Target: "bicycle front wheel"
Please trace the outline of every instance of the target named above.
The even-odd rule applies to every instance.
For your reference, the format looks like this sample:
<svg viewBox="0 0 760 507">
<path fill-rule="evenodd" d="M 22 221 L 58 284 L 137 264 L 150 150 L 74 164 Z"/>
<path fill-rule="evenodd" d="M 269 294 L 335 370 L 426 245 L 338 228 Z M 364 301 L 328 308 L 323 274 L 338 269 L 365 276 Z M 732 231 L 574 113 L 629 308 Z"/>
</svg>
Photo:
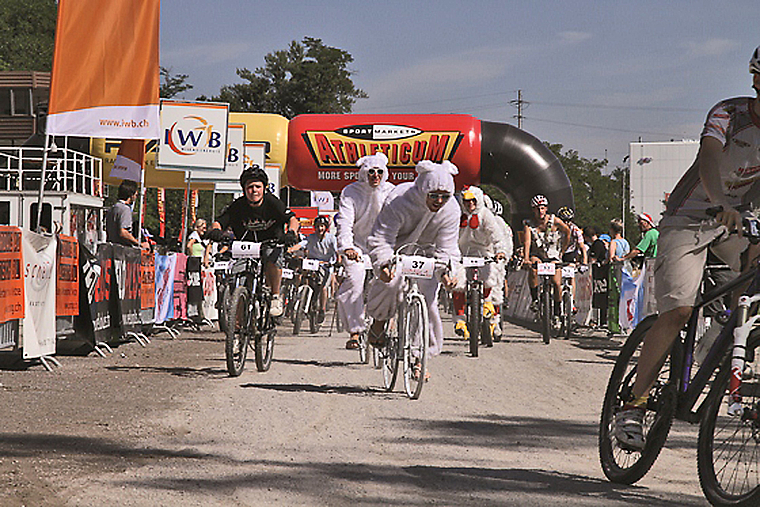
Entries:
<svg viewBox="0 0 760 507">
<path fill-rule="evenodd" d="M 563 311 L 562 320 L 562 335 L 564 339 L 570 339 L 572 332 L 573 310 L 573 306 L 572 295 L 569 289 L 563 292 L 562 297 L 562 307 Z"/>
<path fill-rule="evenodd" d="M 742 411 L 737 415 L 728 415 L 727 408 L 730 401 L 729 384 L 731 373 L 731 358 L 729 354 L 725 359 L 707 397 L 700 425 L 698 444 L 698 471 L 701 486 L 705 495 L 713 506 L 747 507 L 760 505 L 760 419 L 758 415 L 760 408 L 760 378 L 755 361 L 757 348 L 760 343 L 760 333 L 754 333 L 749 338 L 747 346 L 747 362 L 740 390 Z"/>
<path fill-rule="evenodd" d="M 297 336 L 300 332 L 308 310 L 311 289 L 308 284 L 304 284 L 299 288 L 297 298 L 296 305 L 294 311 L 293 334 Z"/>
<path fill-rule="evenodd" d="M 244 369 L 250 337 L 250 324 L 249 303 L 250 295 L 246 287 L 242 286 L 236 288 L 232 294 L 227 323 L 226 339 L 225 344 L 225 352 L 227 369 L 230 376 L 235 377 L 239 376 Z"/>
<path fill-rule="evenodd" d="M 676 402 L 676 392 L 672 385 L 667 382 L 669 367 L 664 367 L 651 390 L 644 422 L 645 449 L 640 453 L 622 448 L 612 434 L 612 427 L 615 414 L 622 409 L 623 405 L 633 399 L 632 391 L 637 372 L 637 365 L 641 344 L 645 335 L 657 318 L 651 315 L 636 327 L 620 350 L 608 384 L 602 409 L 599 432 L 599 449 L 600 459 L 604 474 L 611 481 L 616 483 L 633 484 L 644 476 L 655 462 L 666 440 L 674 417 Z"/>
<path fill-rule="evenodd" d="M 549 344 L 551 339 L 553 320 L 552 316 L 553 304 L 552 294 L 548 285 L 544 284 L 541 291 L 541 299 L 540 303 L 541 307 L 541 331 L 543 340 L 545 344 Z"/>
<path fill-rule="evenodd" d="M 226 334 L 227 330 L 227 325 L 229 310 L 229 302 L 231 294 L 230 287 L 226 284 L 221 284 L 218 289 L 217 301 L 218 321 L 220 331 Z"/>
<path fill-rule="evenodd" d="M 381 366 L 383 378 L 383 385 L 386 391 L 392 391 L 395 385 L 398 373 L 399 353 L 399 338 L 398 333 L 392 333 L 388 332 L 386 335 L 386 342 L 384 346 L 378 350 L 378 354 L 381 360 Z"/>
<path fill-rule="evenodd" d="M 419 399 L 427 372 L 427 349 L 429 338 L 429 331 L 427 309 L 424 298 L 418 295 L 412 297 L 406 307 L 406 314 L 404 320 L 404 331 L 402 335 L 403 345 L 404 383 L 407 396 L 411 399 Z"/>
<path fill-rule="evenodd" d="M 480 339 L 481 324 L 483 319 L 482 314 L 482 305 L 481 294 L 479 290 L 470 290 L 468 293 L 468 318 L 467 325 L 470 336 L 469 337 L 469 350 L 472 357 L 478 357 L 478 350 Z"/>
</svg>

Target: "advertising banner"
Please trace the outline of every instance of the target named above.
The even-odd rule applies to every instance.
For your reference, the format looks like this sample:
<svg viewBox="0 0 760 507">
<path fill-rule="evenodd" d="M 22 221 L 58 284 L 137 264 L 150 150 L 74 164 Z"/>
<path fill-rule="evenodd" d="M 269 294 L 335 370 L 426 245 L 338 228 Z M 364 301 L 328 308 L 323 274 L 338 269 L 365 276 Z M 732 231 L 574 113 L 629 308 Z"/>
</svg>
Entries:
<svg viewBox="0 0 760 507">
<path fill-rule="evenodd" d="M 111 286 L 111 293 L 116 296 L 116 307 L 111 306 L 112 311 L 116 308 L 118 317 L 112 313 L 112 318 L 118 318 L 121 326 L 121 336 L 130 331 L 138 331 L 141 323 L 140 315 L 141 305 L 140 279 L 141 271 L 141 250 L 134 248 L 113 244 L 113 268 L 116 282 Z"/>
<path fill-rule="evenodd" d="M 48 135 L 153 139 L 159 136 L 158 110 L 159 98 L 159 0 L 59 0 L 46 131 Z"/>
<path fill-rule="evenodd" d="M 455 178 L 458 187 L 479 184 L 480 164 L 480 119 L 467 115 L 356 115 L 344 114 L 324 115 L 309 114 L 298 116 L 290 121 L 287 164 L 288 181 L 290 185 L 303 190 L 321 190 L 338 191 L 356 179 L 358 170 L 355 164 L 360 157 L 381 151 L 388 156 L 389 182 L 396 184 L 414 180 L 416 176 L 414 168 L 420 160 L 431 160 L 437 163 L 448 160 L 458 166 L 459 174 Z"/>
<path fill-rule="evenodd" d="M 202 306 L 203 310 L 203 316 L 207 319 L 213 321 L 218 319 L 218 311 L 216 307 L 217 297 L 216 280 L 215 271 L 211 268 L 202 268 L 202 275 L 203 302 Z"/>
<path fill-rule="evenodd" d="M 22 351 L 24 359 L 36 358 L 55 354 L 56 336 L 55 305 L 56 279 L 56 241 L 54 237 L 41 235 L 25 229 L 22 234 L 22 242 L 24 265 L 25 316 L 22 323 Z"/>
<path fill-rule="evenodd" d="M 173 303 L 174 307 L 174 319 L 187 320 L 187 297 L 186 272 L 187 256 L 181 253 L 175 254 L 176 260 L 174 272 L 174 299 Z"/>
<path fill-rule="evenodd" d="M 9 226 L 0 226 L 0 323 L 6 322 L 25 317 L 24 291 L 22 233 L 20 228 Z"/>
<path fill-rule="evenodd" d="M 232 183 L 239 186 L 239 178 L 245 166 L 245 125 L 241 124 L 230 124 L 228 127 L 227 146 L 226 163 L 223 170 L 216 169 L 210 170 L 205 170 L 201 168 L 193 168 L 187 172 L 189 180 L 196 182 L 228 183 Z"/>
<path fill-rule="evenodd" d="M 73 237 L 62 235 L 58 235 L 58 247 L 56 259 L 56 316 L 77 316 L 79 313 L 79 247 L 77 239 Z"/>
<path fill-rule="evenodd" d="M 141 250 L 140 288 L 140 294 L 141 310 L 153 309 L 155 306 L 155 259 L 154 254 L 147 250 Z"/>
<path fill-rule="evenodd" d="M 201 320 L 203 317 L 202 309 L 203 301 L 203 290 L 201 278 L 201 257 L 189 256 L 186 262 L 186 281 L 187 315 L 190 320 Z"/>
<path fill-rule="evenodd" d="M 0 323 L 0 350 L 11 348 L 15 348 L 19 341 L 19 320 L 13 320 L 4 323 Z"/>
<path fill-rule="evenodd" d="M 289 120 L 281 115 L 269 113 L 253 113 L 231 112 L 229 116 L 231 122 L 245 124 L 246 128 L 246 134 L 245 141 L 263 143 L 265 147 L 266 164 L 284 168 L 287 160 L 288 132 Z M 283 186 L 288 185 L 282 174 Z"/>
<path fill-rule="evenodd" d="M 314 220 L 319 214 L 319 208 L 315 207 L 291 207 L 291 209 L 298 219 L 300 223 L 300 228 L 299 232 L 302 234 L 307 235 L 315 232 L 314 227 Z"/>
<path fill-rule="evenodd" d="M 223 171 L 227 155 L 227 129 L 229 104 L 202 102 L 188 102 L 168 100 L 161 100 L 161 135 L 159 143 L 158 165 L 162 168 L 185 170 L 194 168 Z"/>
<path fill-rule="evenodd" d="M 105 342 L 110 341 L 113 332 L 110 308 L 111 292 L 111 287 L 113 275 L 112 265 L 113 249 L 110 243 L 100 243 L 94 259 L 83 265 L 83 275 L 87 283 L 90 303 L 90 313 L 92 320 L 94 342 Z"/>
<path fill-rule="evenodd" d="M 174 275 L 176 264 L 176 255 L 160 255 L 156 253 L 155 258 L 155 299 L 156 303 L 155 310 L 155 323 L 161 324 L 174 318 L 174 307 L 173 303 L 174 295 Z"/>
</svg>

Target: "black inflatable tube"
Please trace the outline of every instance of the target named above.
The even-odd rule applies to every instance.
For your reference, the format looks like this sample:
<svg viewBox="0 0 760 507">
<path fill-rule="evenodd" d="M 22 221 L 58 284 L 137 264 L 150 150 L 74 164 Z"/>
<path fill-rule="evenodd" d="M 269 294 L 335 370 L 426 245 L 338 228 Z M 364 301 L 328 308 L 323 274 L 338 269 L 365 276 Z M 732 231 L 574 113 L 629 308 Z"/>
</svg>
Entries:
<svg viewBox="0 0 760 507">
<path fill-rule="evenodd" d="M 530 134 L 509 124 L 481 121 L 481 183 L 494 185 L 506 194 L 510 202 L 512 215 L 510 223 L 515 232 L 521 230 L 523 221 L 532 217 L 530 201 L 535 194 L 544 194 L 550 201 L 549 209 L 552 213 L 563 206 L 575 207 L 571 184 L 559 160 L 543 143 Z"/>
</svg>

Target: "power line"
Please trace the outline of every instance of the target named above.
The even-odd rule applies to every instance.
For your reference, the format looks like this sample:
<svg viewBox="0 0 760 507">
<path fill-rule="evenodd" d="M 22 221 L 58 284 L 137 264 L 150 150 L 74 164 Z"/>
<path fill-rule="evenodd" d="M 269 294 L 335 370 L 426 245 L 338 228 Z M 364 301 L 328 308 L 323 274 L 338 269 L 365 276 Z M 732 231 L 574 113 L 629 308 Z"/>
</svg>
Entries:
<svg viewBox="0 0 760 507">
<path fill-rule="evenodd" d="M 611 109 L 622 110 L 662 111 L 677 112 L 703 112 L 703 109 L 689 108 L 665 107 L 630 106 L 615 106 L 599 104 L 577 104 L 548 102 L 542 102 L 532 101 L 531 104 L 561 107 L 584 108 Z"/>
<path fill-rule="evenodd" d="M 498 92 L 489 94 L 473 95 L 462 97 L 424 101 L 419 102 L 384 106 L 383 107 L 369 108 L 363 109 L 366 111 L 378 111 L 397 108 L 432 104 L 450 102 L 488 97 L 491 97 L 503 95 L 508 95 L 514 93 L 514 91 L 510 91 L 506 92 Z"/>
<path fill-rule="evenodd" d="M 659 135 L 674 138 L 683 137 L 683 134 L 678 134 L 657 132 L 653 132 L 638 130 L 621 129 L 602 126 L 591 125 L 568 122 L 563 122 L 559 121 L 542 119 L 533 117 L 526 117 L 526 119 L 533 121 L 578 127 L 603 130 L 639 134 Z"/>
</svg>

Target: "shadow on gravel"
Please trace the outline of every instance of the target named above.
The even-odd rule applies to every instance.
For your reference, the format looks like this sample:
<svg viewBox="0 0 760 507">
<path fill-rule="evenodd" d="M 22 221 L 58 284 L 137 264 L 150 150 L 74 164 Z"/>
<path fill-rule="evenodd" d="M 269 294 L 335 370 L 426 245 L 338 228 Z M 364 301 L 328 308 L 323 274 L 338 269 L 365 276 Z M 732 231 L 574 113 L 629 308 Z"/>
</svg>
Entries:
<svg viewBox="0 0 760 507">
<path fill-rule="evenodd" d="M 332 385 L 322 384 L 324 385 L 306 384 L 257 384 L 247 383 L 240 386 L 244 388 L 252 388 L 285 392 L 303 392 L 325 394 L 340 394 L 345 395 L 354 394 L 365 395 L 390 394 L 380 387 L 364 386 Z"/>
<path fill-rule="evenodd" d="M 240 464 L 245 467 L 245 473 L 228 474 L 214 478 L 156 478 L 144 481 L 127 481 L 123 484 L 129 488 L 152 488 L 156 490 L 194 492 L 217 497 L 227 494 L 237 497 L 242 494 L 251 495 L 260 490 L 269 498 L 277 498 L 277 491 L 295 503 L 322 505 L 489 505 L 530 506 L 542 505 L 601 506 L 704 506 L 704 499 L 695 495 L 664 494 L 641 487 L 616 485 L 600 479 L 539 469 L 464 467 L 445 467 L 424 465 L 406 466 L 371 465 L 357 463 L 341 464 L 312 462 L 302 463 L 268 460 L 259 460 Z"/>
<path fill-rule="evenodd" d="M 334 367 L 343 367 L 360 366 L 364 367 L 364 365 L 358 362 L 334 361 L 305 360 L 291 359 L 283 359 L 273 358 L 272 361 L 276 363 L 281 363 L 302 366 L 314 366 L 331 368 Z"/>
<path fill-rule="evenodd" d="M 179 377 L 188 378 L 221 378 L 229 376 L 227 371 L 222 368 L 214 368 L 210 367 L 202 368 L 176 367 L 140 366 L 107 366 L 106 369 L 117 372 L 138 371 L 146 373 L 154 373 L 167 374 Z"/>
</svg>

